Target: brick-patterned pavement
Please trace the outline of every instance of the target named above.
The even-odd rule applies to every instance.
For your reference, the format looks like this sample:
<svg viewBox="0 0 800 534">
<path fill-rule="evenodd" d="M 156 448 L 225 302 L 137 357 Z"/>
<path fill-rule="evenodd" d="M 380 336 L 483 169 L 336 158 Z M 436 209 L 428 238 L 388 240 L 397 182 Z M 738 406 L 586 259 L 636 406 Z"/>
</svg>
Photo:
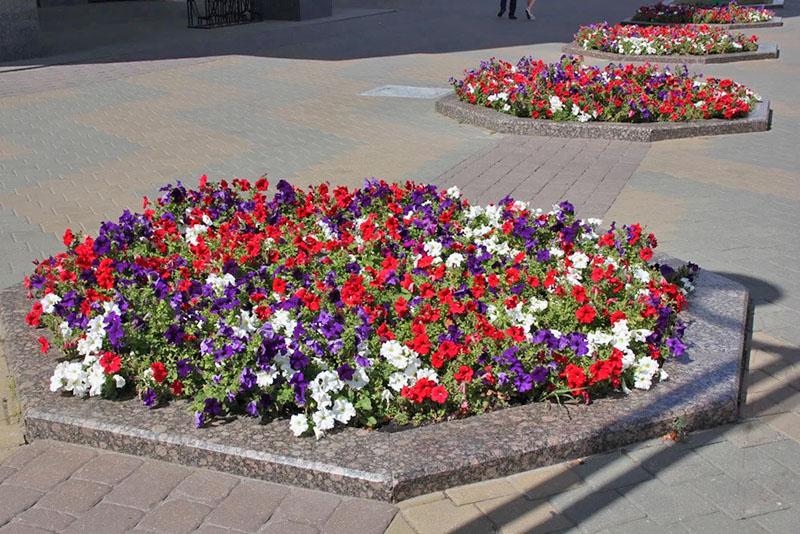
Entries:
<svg viewBox="0 0 800 534">
<path fill-rule="evenodd" d="M 343 20 L 318 24 L 267 23 L 209 32 L 188 32 L 172 19 L 141 23 L 175 6 L 130 2 L 41 11 L 52 58 L 23 64 L 69 63 L 22 70 L 0 69 L 0 286 L 18 283 L 34 259 L 56 252 L 64 226 L 94 231 L 101 219 L 115 216 L 170 180 L 193 180 L 203 172 L 215 177 L 273 175 L 303 184 L 323 180 L 353 185 L 370 176 L 459 184 L 472 199 L 489 203 L 509 193 L 543 207 L 567 197 L 582 215 L 645 223 L 659 236 L 662 250 L 732 276 L 748 286 L 755 301 L 754 335 L 747 418 L 742 424 L 707 432 L 675 446 L 657 441 L 598 457 L 401 502 L 390 532 L 577 530 L 598 531 L 794 532 L 800 518 L 800 395 L 800 287 L 798 281 L 800 193 L 797 163 L 799 43 L 793 0 L 783 11 L 786 26 L 757 32 L 763 41 L 781 45 L 781 59 L 704 67 L 704 72 L 744 81 L 771 100 L 775 114 L 772 132 L 662 142 L 651 145 L 497 135 L 435 115 L 430 100 L 365 97 L 360 93 L 386 84 L 446 87 L 448 77 L 490 55 L 513 59 L 528 53 L 554 61 L 577 23 L 628 16 L 640 1 L 539 3 L 536 22 L 498 20 L 484 1 L 343 0 L 336 5 L 352 11 Z M 366 524 L 345 522 L 375 517 L 377 531 L 395 512 L 381 503 L 347 499 L 77 447 L 46 443 L 23 447 L 13 381 L 0 354 L 0 522 L 2 531 L 147 529 L 185 531 L 201 525 L 210 532 L 226 527 L 280 531 L 366 531 Z M 392 9 L 396 12 L 355 18 L 358 9 Z M 70 36 L 52 29 L 71 27 Z"/>
</svg>

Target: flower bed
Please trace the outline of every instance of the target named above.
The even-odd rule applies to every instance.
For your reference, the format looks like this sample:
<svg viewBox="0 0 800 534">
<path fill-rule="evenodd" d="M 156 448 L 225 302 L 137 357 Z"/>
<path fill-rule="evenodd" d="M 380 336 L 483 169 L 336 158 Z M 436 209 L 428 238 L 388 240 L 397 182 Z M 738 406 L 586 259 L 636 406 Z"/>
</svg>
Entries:
<svg viewBox="0 0 800 534">
<path fill-rule="evenodd" d="M 655 122 L 673 122 L 717 118 L 732 119 L 746 115 L 756 107 L 759 97 L 746 87 L 727 79 L 703 78 L 690 74 L 686 68 L 674 72 L 647 64 L 641 66 L 616 64 L 599 67 L 583 65 L 580 57 L 563 56 L 559 63 L 548 64 L 531 58 L 523 58 L 516 65 L 492 58 L 475 70 L 467 71 L 464 80 L 451 80 L 458 98 L 471 104 L 488 107 L 517 116 L 560 121 Z"/>
<path fill-rule="evenodd" d="M 594 50 L 629 55 L 695 55 L 726 54 L 753 51 L 758 50 L 757 35 L 748 36 L 740 33 L 734 34 L 718 29 L 713 29 L 706 25 L 698 26 L 658 26 L 610 25 L 606 22 L 581 27 L 575 35 L 575 42 L 585 50 Z"/>
<path fill-rule="evenodd" d="M 742 6 L 735 4 L 730 4 L 725 6 L 706 8 L 701 8 L 690 5 L 678 4 L 666 5 L 662 3 L 640 7 L 631 19 L 636 22 L 712 24 L 723 24 L 746 23 L 768 22 L 774 17 L 774 13 L 766 9 Z"/>
<path fill-rule="evenodd" d="M 133 387 L 149 408 L 178 397 L 192 400 L 198 427 L 230 414 L 242 413 L 265 418 L 287 418 L 296 436 L 312 431 L 319 437 L 338 423 L 370 427 L 388 423 L 419 423 L 469 415 L 530 401 L 573 397 L 585 400 L 630 388 L 648 389 L 666 375 L 660 368 L 665 359 L 684 350 L 680 317 L 693 268 L 674 270 L 649 263 L 657 240 L 637 224 L 601 231 L 596 220 L 578 221 L 569 202 L 543 213 L 506 197 L 499 206 L 470 206 L 454 187 L 446 191 L 411 183 L 393 185 L 371 180 L 359 191 L 322 185 L 304 192 L 281 181 L 271 201 L 266 195 L 267 181 L 210 184 L 203 179 L 198 190 L 167 185 L 158 201 L 136 214 L 126 211 L 117 223 L 104 222 L 97 237 L 64 234 L 67 251 L 40 263 L 26 284 L 35 300 L 26 322 L 49 327 L 66 356 L 51 378 L 51 390 L 111 398 Z M 41 337 L 43 352 L 50 342 Z"/>
</svg>

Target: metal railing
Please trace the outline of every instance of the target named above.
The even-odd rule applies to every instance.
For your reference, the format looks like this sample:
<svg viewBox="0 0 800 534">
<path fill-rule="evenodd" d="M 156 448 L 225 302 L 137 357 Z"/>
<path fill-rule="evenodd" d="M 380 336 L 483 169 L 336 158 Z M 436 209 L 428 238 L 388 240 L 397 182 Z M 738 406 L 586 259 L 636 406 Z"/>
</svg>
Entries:
<svg viewBox="0 0 800 534">
<path fill-rule="evenodd" d="M 260 16 L 254 12 L 254 0 L 187 0 L 187 7 L 188 27 L 205 29 L 253 22 L 260 20 Z"/>
</svg>

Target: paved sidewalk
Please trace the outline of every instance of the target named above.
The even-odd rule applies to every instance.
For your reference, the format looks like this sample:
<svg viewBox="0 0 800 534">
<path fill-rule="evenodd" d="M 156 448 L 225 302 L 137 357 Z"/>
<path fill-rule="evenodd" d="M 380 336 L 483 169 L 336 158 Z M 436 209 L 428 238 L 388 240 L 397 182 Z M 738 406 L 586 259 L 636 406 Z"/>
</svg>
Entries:
<svg viewBox="0 0 800 534">
<path fill-rule="evenodd" d="M 265 173 L 304 184 L 325 180 L 353 186 L 368 176 L 459 184 L 471 198 L 486 203 L 511 193 L 544 208 L 565 197 L 577 205 L 580 215 L 646 223 L 660 239 L 660 249 L 741 281 L 750 289 L 755 305 L 753 347 L 746 421 L 671 444 L 655 441 L 614 453 L 402 502 L 389 532 L 470 532 L 547 530 L 629 532 L 795 532 L 800 521 L 800 288 L 798 281 L 800 190 L 796 144 L 800 133 L 800 32 L 794 0 L 783 10 L 786 26 L 757 32 L 762 41 L 780 44 L 781 59 L 704 67 L 703 72 L 743 80 L 771 100 L 775 114 L 772 132 L 642 144 L 504 136 L 462 125 L 434 113 L 431 100 L 359 96 L 362 92 L 387 84 L 446 87 L 448 78 L 492 55 L 511 59 L 530 54 L 554 61 L 578 23 L 627 17 L 641 0 L 538 2 L 536 22 L 497 20 L 490 5 L 476 0 L 341 0 L 336 4 L 347 9 L 391 9 L 395 12 L 314 25 L 251 25 L 211 32 L 172 31 L 174 21 L 123 24 L 125 13 L 143 3 L 98 4 L 43 13 L 53 53 L 72 64 L 0 73 L 0 287 L 19 283 L 33 260 L 56 252 L 65 225 L 93 232 L 101 220 L 139 206 L 140 197 L 175 179 L 255 177 Z M 395 510 L 381 503 L 347 499 L 89 449 L 45 442 L 24 447 L 13 383 L 0 353 L 0 528 L 12 532 L 68 529 L 107 532 L 114 527 L 181 531 L 199 525 L 284 531 L 337 531 L 355 518 L 359 521 L 350 531 L 382 530 Z M 70 36 L 59 37 L 55 24 L 82 19 Z M 150 3 L 144 14 L 166 7 Z M 85 474 L 93 467 L 107 476 Z M 258 505 L 246 498 L 260 494 Z"/>
</svg>

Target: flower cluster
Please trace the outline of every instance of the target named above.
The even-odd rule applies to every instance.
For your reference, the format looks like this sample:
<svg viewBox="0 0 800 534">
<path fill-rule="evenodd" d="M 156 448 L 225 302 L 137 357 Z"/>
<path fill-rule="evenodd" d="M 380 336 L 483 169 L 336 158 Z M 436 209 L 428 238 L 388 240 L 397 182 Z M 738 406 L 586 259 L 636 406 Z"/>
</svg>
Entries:
<svg viewBox="0 0 800 534">
<path fill-rule="evenodd" d="M 758 50 L 757 35 L 746 36 L 740 33 L 732 34 L 719 29 L 713 29 L 706 25 L 696 26 L 660 26 L 610 25 L 606 22 L 581 27 L 575 36 L 576 44 L 585 49 L 631 55 L 700 55 L 732 53 Z"/>
<path fill-rule="evenodd" d="M 640 22 L 712 24 L 724 24 L 762 22 L 770 21 L 774 16 L 774 12 L 763 8 L 747 7 L 733 3 L 723 6 L 703 8 L 685 4 L 664 4 L 660 2 L 654 5 L 640 7 L 631 19 Z"/>
<path fill-rule="evenodd" d="M 674 71 L 650 65 L 612 64 L 602 67 L 583 65 L 581 57 L 563 56 L 560 62 L 551 64 L 529 58 L 523 58 L 515 65 L 495 58 L 481 63 L 479 69 L 466 71 L 464 80 L 451 80 L 457 95 L 463 101 L 522 117 L 568 121 L 648 122 L 665 121 L 681 121 L 717 118 L 732 119 L 746 115 L 754 108 L 760 97 L 744 86 L 727 79 L 704 78 L 689 73 L 685 67 Z"/>
<path fill-rule="evenodd" d="M 117 222 L 103 222 L 96 237 L 64 233 L 66 251 L 41 262 L 26 282 L 34 302 L 26 321 L 33 326 L 47 326 L 69 360 L 57 365 L 51 389 L 109 397 L 129 383 L 147 407 L 183 397 L 192 403 L 197 427 L 234 413 L 269 419 L 285 418 L 295 436 L 313 432 L 318 437 L 340 425 L 375 426 L 426 422 L 480 413 L 518 403 L 566 397 L 585 400 L 614 391 L 645 389 L 667 376 L 661 367 L 666 358 L 684 352 L 682 311 L 693 271 L 650 264 L 657 239 L 638 224 L 601 229 L 599 220 L 578 220 L 567 201 L 544 213 L 509 197 L 490 207 L 471 206 L 456 188 L 445 190 L 409 182 L 401 185 L 372 180 L 356 191 L 324 184 L 302 191 L 281 180 L 270 199 L 267 180 L 210 183 L 203 177 L 196 191 L 179 184 L 163 187 L 156 203 L 145 200 L 142 214 L 125 211 Z"/>
</svg>

